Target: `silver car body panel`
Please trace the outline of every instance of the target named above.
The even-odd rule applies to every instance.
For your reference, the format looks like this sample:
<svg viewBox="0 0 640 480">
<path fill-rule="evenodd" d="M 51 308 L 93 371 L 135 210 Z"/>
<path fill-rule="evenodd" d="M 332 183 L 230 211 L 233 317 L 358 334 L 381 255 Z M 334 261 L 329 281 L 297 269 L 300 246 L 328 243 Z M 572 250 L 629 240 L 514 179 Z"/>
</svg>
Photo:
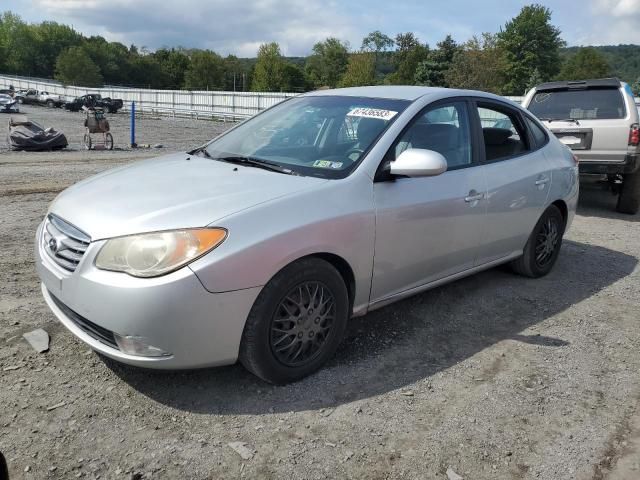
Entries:
<svg viewBox="0 0 640 480">
<path fill-rule="evenodd" d="M 538 151 L 511 160 L 446 172 L 434 177 L 402 178 L 392 182 L 373 182 L 380 160 L 410 120 L 429 103 L 443 98 L 476 96 L 506 102 L 493 94 L 421 87 L 371 87 L 314 92 L 308 95 L 352 95 L 413 100 L 370 149 L 358 168 L 345 178 L 332 180 L 283 174 L 215 161 L 194 155 L 176 154 L 140 162 L 95 176 L 64 191 L 51 205 L 49 211 L 86 233 L 93 239 L 73 273 L 58 267 L 43 250 L 42 231 L 37 232 L 36 257 L 45 300 L 64 325 L 94 349 L 125 363 L 156 368 L 184 368 L 234 363 L 246 319 L 263 286 L 283 267 L 307 255 L 319 255 L 343 263 L 353 276 L 353 315 L 358 315 L 391 302 L 517 257 L 540 214 L 550 203 L 560 200 L 568 206 L 570 224 L 577 201 L 577 169 L 570 152 L 551 135 L 548 144 Z M 95 257 L 108 238 L 145 232 L 207 226 L 224 227 L 230 235 L 218 248 L 179 270 L 158 278 L 143 279 L 95 268 Z M 146 358 L 129 355 L 101 343 L 82 332 L 50 298 L 51 294 L 83 317 L 118 334 L 141 336 L 172 355 L 168 357 Z M 476 201 L 464 201 L 473 191 L 479 195 Z M 544 174 L 550 177 L 541 187 L 536 183 Z"/>
</svg>

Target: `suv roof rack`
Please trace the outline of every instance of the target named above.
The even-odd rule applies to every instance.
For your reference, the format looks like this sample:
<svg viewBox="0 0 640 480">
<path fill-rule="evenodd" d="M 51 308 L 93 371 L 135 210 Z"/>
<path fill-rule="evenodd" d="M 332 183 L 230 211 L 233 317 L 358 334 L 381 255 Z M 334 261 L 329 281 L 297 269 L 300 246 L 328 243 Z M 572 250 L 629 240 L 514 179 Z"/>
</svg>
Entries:
<svg viewBox="0 0 640 480">
<path fill-rule="evenodd" d="M 574 89 L 605 88 L 621 88 L 621 81 L 617 78 L 603 78 L 601 79 L 592 79 L 576 81 L 559 81 L 543 83 L 535 87 L 537 91 L 570 90 Z"/>
</svg>

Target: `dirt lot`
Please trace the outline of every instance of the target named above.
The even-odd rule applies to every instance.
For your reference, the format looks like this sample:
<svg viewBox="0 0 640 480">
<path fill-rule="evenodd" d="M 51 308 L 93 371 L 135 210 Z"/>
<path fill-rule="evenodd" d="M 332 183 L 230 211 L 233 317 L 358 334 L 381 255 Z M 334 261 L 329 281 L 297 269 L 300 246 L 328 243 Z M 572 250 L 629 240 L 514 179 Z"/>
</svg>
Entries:
<svg viewBox="0 0 640 480">
<path fill-rule="evenodd" d="M 0 447 L 10 463 L 11 479 L 77 478 L 136 479 L 300 478 L 445 479 L 448 467 L 466 479 L 640 479 L 640 363 L 639 296 L 640 218 L 612 213 L 614 199 L 596 185 L 584 185 L 579 212 L 554 271 L 546 278 L 531 281 L 497 268 L 440 288 L 353 320 L 337 357 L 321 372 L 294 385 L 282 387 L 265 385 L 238 366 L 181 373 L 153 373 L 118 366 L 95 355 L 60 326 L 42 301 L 33 265 L 32 246 L 34 232 L 55 192 L 93 173 L 160 152 L 156 150 L 100 152 L 0 153 Z M 163 143 L 165 152 L 201 143 L 224 127 L 206 121 L 141 120 L 140 143 Z M 76 146 L 82 136 L 81 115 L 31 107 L 33 119 L 62 128 Z M 35 328 L 44 328 L 51 336 L 51 351 L 37 355 L 20 336 Z M 127 140 L 127 115 L 117 115 L 112 123 L 117 145 Z M 242 441 L 256 454 L 245 461 L 227 444 Z"/>
</svg>

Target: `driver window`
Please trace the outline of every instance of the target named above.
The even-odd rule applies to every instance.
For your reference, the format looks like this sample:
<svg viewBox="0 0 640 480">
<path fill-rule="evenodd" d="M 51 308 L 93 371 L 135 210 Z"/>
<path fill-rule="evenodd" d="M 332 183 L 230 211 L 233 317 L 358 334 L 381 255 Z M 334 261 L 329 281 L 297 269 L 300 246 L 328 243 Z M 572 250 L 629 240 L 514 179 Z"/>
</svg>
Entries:
<svg viewBox="0 0 640 480">
<path fill-rule="evenodd" d="M 409 148 L 426 149 L 436 151 L 444 156 L 447 161 L 448 170 L 464 167 L 471 164 L 471 143 L 469 119 L 465 102 L 452 102 L 432 107 L 418 116 L 404 133 L 397 143 L 395 149 L 395 159 L 404 151 Z"/>
</svg>

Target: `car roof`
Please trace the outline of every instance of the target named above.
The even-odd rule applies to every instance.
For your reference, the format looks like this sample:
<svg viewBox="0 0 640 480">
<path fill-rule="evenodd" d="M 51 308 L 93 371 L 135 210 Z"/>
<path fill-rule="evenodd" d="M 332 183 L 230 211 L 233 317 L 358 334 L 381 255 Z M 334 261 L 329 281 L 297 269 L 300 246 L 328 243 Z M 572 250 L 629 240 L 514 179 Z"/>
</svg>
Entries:
<svg viewBox="0 0 640 480">
<path fill-rule="evenodd" d="M 602 78 L 600 79 L 593 79 L 574 81 L 557 81 L 544 83 L 540 84 L 535 87 L 536 91 L 568 90 L 573 89 L 602 88 L 619 88 L 622 86 L 622 82 L 617 78 Z"/>
<path fill-rule="evenodd" d="M 424 96 L 434 96 L 438 94 L 446 94 L 452 96 L 459 96 L 463 95 L 478 96 L 495 99 L 505 100 L 505 98 L 481 91 L 452 89 L 440 87 L 412 86 L 365 86 L 363 87 L 355 87 L 332 89 L 317 90 L 303 94 L 303 96 L 351 96 L 356 97 L 379 98 L 413 101 Z"/>
</svg>

